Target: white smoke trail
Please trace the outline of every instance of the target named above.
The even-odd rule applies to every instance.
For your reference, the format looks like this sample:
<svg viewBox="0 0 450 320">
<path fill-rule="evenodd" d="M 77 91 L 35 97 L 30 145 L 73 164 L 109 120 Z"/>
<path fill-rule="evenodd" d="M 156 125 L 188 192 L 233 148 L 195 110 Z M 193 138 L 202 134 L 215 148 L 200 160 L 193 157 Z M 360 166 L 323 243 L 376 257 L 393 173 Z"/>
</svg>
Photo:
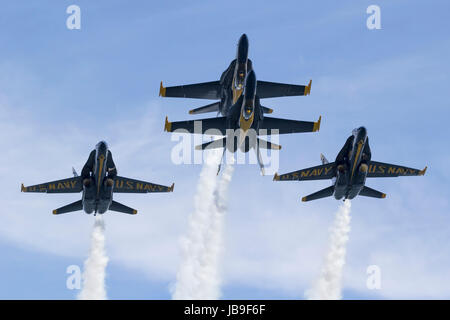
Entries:
<svg viewBox="0 0 450 320">
<path fill-rule="evenodd" d="M 105 272 L 108 261 L 105 250 L 105 236 L 104 232 L 105 228 L 105 224 L 101 215 L 95 217 L 95 222 L 91 237 L 91 246 L 89 255 L 84 264 L 84 271 L 82 276 L 83 282 L 82 289 L 78 296 L 78 299 L 83 300 L 107 300 L 105 284 Z"/>
<path fill-rule="evenodd" d="M 206 161 L 202 169 L 195 198 L 195 209 L 189 218 L 189 226 L 188 235 L 182 239 L 182 249 L 183 255 L 172 298 L 177 299 L 220 299 L 220 257 L 222 250 L 222 245 L 224 218 L 224 214 L 226 210 L 226 194 L 233 170 L 233 165 L 227 164 L 220 181 L 217 181 L 217 167 L 221 157 L 221 150 L 206 151 Z"/>
<path fill-rule="evenodd" d="M 343 268 L 345 264 L 346 246 L 349 238 L 350 226 L 350 220 L 351 204 L 350 200 L 345 200 L 344 204 L 340 206 L 336 215 L 334 223 L 330 230 L 329 248 L 322 268 L 321 275 L 313 287 L 305 292 L 306 299 L 315 300 L 337 300 L 342 298 L 341 292 L 342 290 L 341 284 L 342 278 Z"/>
</svg>

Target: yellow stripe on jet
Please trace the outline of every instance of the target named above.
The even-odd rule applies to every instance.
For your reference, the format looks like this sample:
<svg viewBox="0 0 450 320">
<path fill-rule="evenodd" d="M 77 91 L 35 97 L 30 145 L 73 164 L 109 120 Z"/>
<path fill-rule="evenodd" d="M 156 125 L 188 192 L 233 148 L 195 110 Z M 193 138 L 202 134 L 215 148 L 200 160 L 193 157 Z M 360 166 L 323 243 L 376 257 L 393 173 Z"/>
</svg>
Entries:
<svg viewBox="0 0 450 320">
<path fill-rule="evenodd" d="M 99 157 L 100 164 L 99 165 L 98 175 L 97 179 L 98 177 L 97 188 L 97 194 L 99 193 L 100 185 L 101 175 L 102 177 L 101 173 L 102 171 L 105 158 L 103 154 L 102 153 Z"/>
<path fill-rule="evenodd" d="M 240 121 L 240 127 L 244 132 L 248 131 L 248 129 L 252 126 L 254 118 L 254 112 L 248 120 L 247 120 L 244 118 L 242 113 L 241 112 Z"/>
<path fill-rule="evenodd" d="M 239 89 L 236 89 L 234 85 L 233 86 L 233 104 L 235 104 L 241 95 L 243 91 L 243 88 Z"/>
<path fill-rule="evenodd" d="M 356 169 L 356 163 L 359 157 L 359 155 L 361 151 L 363 145 L 363 141 L 361 139 L 358 143 L 358 147 L 354 162 L 352 171 L 351 178 L 353 177 L 355 169 Z"/>
</svg>

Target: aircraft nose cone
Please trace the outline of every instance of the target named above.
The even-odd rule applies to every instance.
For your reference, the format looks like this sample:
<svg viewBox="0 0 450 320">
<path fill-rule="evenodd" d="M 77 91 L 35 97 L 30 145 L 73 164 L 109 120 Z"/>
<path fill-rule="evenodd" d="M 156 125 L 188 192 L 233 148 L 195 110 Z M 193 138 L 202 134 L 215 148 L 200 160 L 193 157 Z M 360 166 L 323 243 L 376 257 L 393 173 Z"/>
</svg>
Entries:
<svg viewBox="0 0 450 320">
<path fill-rule="evenodd" d="M 240 38 L 240 42 L 244 41 L 248 43 L 248 38 L 246 34 L 244 34 L 246 33 L 242 34 Z"/>
<path fill-rule="evenodd" d="M 244 96 L 245 94 L 246 99 L 253 99 L 255 95 L 256 91 L 256 76 L 254 71 L 252 69 L 247 75 L 245 83 L 245 91 Z"/>
<path fill-rule="evenodd" d="M 367 131 L 365 127 L 361 126 L 363 127 L 361 127 L 358 129 L 360 137 L 361 136 L 365 136 L 367 135 Z"/>
<path fill-rule="evenodd" d="M 238 44 L 238 50 L 237 57 L 238 63 L 244 63 L 247 61 L 248 55 L 248 49 L 249 45 L 247 36 L 245 35 L 247 34 L 243 34 L 240 38 Z"/>
<path fill-rule="evenodd" d="M 107 151 L 108 147 L 107 143 L 105 141 L 101 141 L 96 145 L 96 149 L 101 153 L 105 153 Z"/>
</svg>

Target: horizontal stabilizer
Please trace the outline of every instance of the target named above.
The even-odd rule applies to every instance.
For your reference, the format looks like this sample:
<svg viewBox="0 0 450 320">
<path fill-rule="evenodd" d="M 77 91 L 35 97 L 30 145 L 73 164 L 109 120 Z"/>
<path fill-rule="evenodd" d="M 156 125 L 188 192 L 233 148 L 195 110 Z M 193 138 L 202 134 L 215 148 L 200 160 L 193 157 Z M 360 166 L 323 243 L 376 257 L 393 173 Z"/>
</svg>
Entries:
<svg viewBox="0 0 450 320">
<path fill-rule="evenodd" d="M 167 116 L 166 118 L 164 130 L 168 132 L 174 132 L 178 129 L 180 133 L 186 132 L 194 134 L 220 135 L 222 136 L 226 135 L 226 117 L 220 117 L 203 119 L 183 121 L 169 122 Z"/>
<path fill-rule="evenodd" d="M 264 114 L 269 114 L 273 113 L 273 109 L 267 107 L 261 106 L 262 110 Z"/>
<path fill-rule="evenodd" d="M 196 150 L 215 149 L 220 148 L 224 148 L 226 145 L 226 138 L 223 138 L 219 139 L 207 142 L 201 145 L 197 145 L 195 148 Z"/>
<path fill-rule="evenodd" d="M 156 184 L 149 182 L 118 176 L 114 180 L 114 184 L 113 193 L 146 193 L 169 192 L 173 192 L 174 188 L 174 183 L 170 187 Z"/>
<path fill-rule="evenodd" d="M 77 201 L 67 205 L 54 210 L 53 209 L 53 214 L 57 215 L 66 213 L 71 212 L 78 211 L 83 209 L 82 200 L 78 200 L 80 201 Z"/>
<path fill-rule="evenodd" d="M 259 138 L 257 138 L 258 144 L 259 147 L 263 149 L 274 150 L 281 150 L 281 145 L 276 144 Z"/>
<path fill-rule="evenodd" d="M 221 86 L 219 81 L 213 81 L 211 82 L 199 83 L 187 85 L 176 86 L 168 87 L 164 87 L 161 81 L 159 95 L 163 97 L 174 97 L 187 98 L 206 99 L 210 99 L 215 100 L 220 99 L 220 90 Z"/>
<path fill-rule="evenodd" d="M 257 94 L 259 98 L 270 98 L 288 96 L 305 96 L 310 94 L 312 81 L 311 80 L 307 86 L 303 85 L 296 85 L 290 84 L 278 83 L 263 81 L 257 81 Z"/>
<path fill-rule="evenodd" d="M 321 118 L 320 116 L 317 122 L 303 121 L 299 121 L 295 120 L 274 118 L 268 117 L 264 117 L 261 126 L 260 124 L 260 129 L 259 134 L 274 134 L 273 130 L 278 130 L 278 134 L 283 134 L 300 133 L 307 132 L 315 132 L 320 130 Z M 261 129 L 265 129 L 268 133 L 261 132 Z"/>
<path fill-rule="evenodd" d="M 370 188 L 366 186 L 365 185 L 361 191 L 360 191 L 359 195 L 362 196 L 377 198 L 385 198 L 386 196 L 387 195 L 383 193 L 376 190 Z"/>
<path fill-rule="evenodd" d="M 314 193 L 309 195 L 302 198 L 302 201 L 305 202 L 322 198 L 332 196 L 334 191 L 334 186 L 329 186 L 331 187 L 326 188 Z"/>
<path fill-rule="evenodd" d="M 134 209 L 124 205 L 120 203 L 113 200 L 110 206 L 109 205 L 109 210 L 123 213 L 130 214 L 137 214 L 137 210 Z"/>
<path fill-rule="evenodd" d="M 193 114 L 193 115 L 206 113 L 213 112 L 219 112 L 219 110 L 220 102 L 216 102 L 205 106 L 190 110 L 189 113 L 189 114 Z"/>
</svg>

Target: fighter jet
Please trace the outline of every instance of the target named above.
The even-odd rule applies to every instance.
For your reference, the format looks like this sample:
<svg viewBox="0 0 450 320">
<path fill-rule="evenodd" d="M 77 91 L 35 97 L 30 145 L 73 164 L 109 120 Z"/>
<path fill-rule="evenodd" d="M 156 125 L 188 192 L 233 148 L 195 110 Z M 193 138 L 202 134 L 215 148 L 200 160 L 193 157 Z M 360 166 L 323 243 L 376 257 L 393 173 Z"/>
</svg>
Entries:
<svg viewBox="0 0 450 320">
<path fill-rule="evenodd" d="M 148 182 L 117 176 L 117 171 L 110 151 L 106 142 L 102 141 L 96 145 L 95 149 L 91 152 L 87 161 L 83 168 L 81 176 L 78 176 L 74 168 L 72 168 L 74 177 L 26 187 L 22 183 L 21 192 L 61 193 L 77 193 L 82 192 L 82 199 L 52 211 L 56 215 L 80 210 L 84 210 L 88 214 L 103 214 L 108 210 L 120 212 L 128 214 L 136 214 L 137 211 L 120 203 L 113 200 L 113 193 L 142 193 L 165 192 L 172 192 L 174 188 L 174 183 L 169 187 L 155 184 Z"/>
<path fill-rule="evenodd" d="M 281 175 L 275 174 L 274 181 L 282 181 L 299 180 L 297 181 L 332 179 L 332 186 L 302 198 L 302 201 L 310 201 L 334 195 L 336 200 L 354 199 L 357 195 L 376 198 L 385 198 L 386 194 L 365 186 L 366 178 L 388 177 L 411 176 L 421 176 L 425 174 L 427 167 L 421 170 L 371 160 L 371 152 L 367 135 L 367 131 L 363 126 L 354 130 L 337 156 L 335 162 L 329 163 L 325 157 L 321 154 L 322 165 L 296 171 Z"/>
<path fill-rule="evenodd" d="M 248 73 L 253 69 L 251 60 L 248 57 L 249 42 L 245 33 L 240 38 L 238 43 L 236 57 L 222 74 L 220 80 L 216 81 L 169 87 L 164 87 L 161 81 L 159 95 L 163 97 L 177 97 L 202 99 L 221 100 L 189 111 L 190 114 L 200 114 L 210 112 L 215 112 L 220 113 L 223 117 L 227 115 L 228 109 L 236 103 L 243 91 L 245 78 Z M 307 86 L 261 81 L 257 81 L 257 93 L 258 99 L 288 96 L 301 96 L 310 94 L 312 80 Z M 261 106 L 263 113 L 273 113 L 272 109 Z"/>
<path fill-rule="evenodd" d="M 259 134 L 266 135 L 271 134 L 274 129 L 278 130 L 277 133 L 282 134 L 306 132 L 317 132 L 320 128 L 321 118 L 316 122 L 299 121 L 265 117 L 263 107 L 260 103 L 257 86 L 258 84 L 254 70 L 251 70 L 246 77 L 243 92 L 232 106 L 227 111 L 226 116 L 213 118 L 197 120 L 169 122 L 166 116 L 165 131 L 170 132 L 174 131 L 221 136 L 226 136 L 220 139 L 211 141 L 195 147 L 200 150 L 218 148 L 224 148 L 224 154 L 227 148 L 230 152 L 236 152 L 237 148 L 244 152 L 248 152 L 251 148 L 255 148 L 259 165 L 261 169 L 261 172 L 264 176 L 264 166 L 261 159 L 260 148 L 279 150 L 282 146 L 257 138 Z"/>
</svg>

